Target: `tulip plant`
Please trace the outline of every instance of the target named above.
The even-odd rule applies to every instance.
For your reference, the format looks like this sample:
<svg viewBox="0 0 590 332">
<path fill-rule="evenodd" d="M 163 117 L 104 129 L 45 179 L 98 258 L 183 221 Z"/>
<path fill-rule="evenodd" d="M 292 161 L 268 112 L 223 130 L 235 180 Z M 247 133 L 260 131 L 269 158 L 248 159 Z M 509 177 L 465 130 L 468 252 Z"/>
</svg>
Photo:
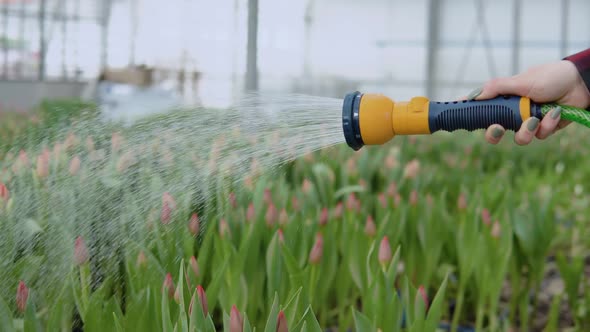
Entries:
<svg viewBox="0 0 590 332">
<path fill-rule="evenodd" d="M 589 134 L 571 129 L 573 133 L 522 149 L 507 143 L 491 146 L 469 133 L 398 139 L 383 147 L 367 147 L 357 153 L 342 145 L 310 153 L 270 170 L 256 158 L 228 173 L 222 157 L 231 155 L 223 137 L 194 152 L 192 143 L 174 139 L 174 129 L 163 129 L 157 136 L 143 135 L 123 126 L 79 127 L 55 130 L 45 139 L 22 140 L 0 160 L 0 331 L 280 331 L 462 331 L 560 330 L 569 326 L 581 331 L 590 327 L 590 298 L 585 267 L 588 238 L 587 198 L 582 187 L 590 177 L 583 165 L 588 159 L 576 145 Z M 545 287 L 551 265 L 564 286 L 562 294 L 547 294 Z M 141 131 L 165 127 L 158 118 L 141 124 Z M 554 156 L 545 151 L 552 148 L 562 152 Z"/>
</svg>

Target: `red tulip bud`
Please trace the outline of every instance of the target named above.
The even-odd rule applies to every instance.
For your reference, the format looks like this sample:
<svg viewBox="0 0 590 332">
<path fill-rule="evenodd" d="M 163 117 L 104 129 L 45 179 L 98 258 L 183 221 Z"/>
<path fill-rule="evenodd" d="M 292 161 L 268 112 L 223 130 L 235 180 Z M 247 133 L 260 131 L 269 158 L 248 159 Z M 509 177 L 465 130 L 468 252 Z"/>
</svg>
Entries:
<svg viewBox="0 0 590 332">
<path fill-rule="evenodd" d="M 195 256 L 191 256 L 189 263 L 190 262 L 191 269 L 195 276 L 196 277 L 198 277 L 200 273 L 200 271 L 197 260 L 196 260 Z"/>
<path fill-rule="evenodd" d="M 276 222 L 278 217 L 278 213 L 276 208 L 274 204 L 270 201 L 265 217 L 267 226 L 269 227 L 273 227 L 274 226 Z"/>
<path fill-rule="evenodd" d="M 333 211 L 333 217 L 336 218 L 340 218 L 342 217 L 343 209 L 343 203 L 341 202 L 339 202 L 336 206 Z"/>
<path fill-rule="evenodd" d="M 140 251 L 138 255 L 136 265 L 141 268 L 144 268 L 147 264 L 147 259 L 143 251 Z"/>
<path fill-rule="evenodd" d="M 74 262 L 76 266 L 79 266 L 84 264 L 88 262 L 89 258 L 88 250 L 84 241 L 82 237 L 78 236 L 75 241 L 74 252 Z"/>
<path fill-rule="evenodd" d="M 481 213 L 482 222 L 487 226 L 489 226 L 491 223 L 491 216 L 489 210 L 486 208 L 484 208 Z"/>
<path fill-rule="evenodd" d="M 389 240 L 387 236 L 384 236 L 380 244 L 379 252 L 378 256 L 380 263 L 384 265 L 388 263 L 392 258 L 392 252 Z"/>
<path fill-rule="evenodd" d="M 253 203 L 250 203 L 248 207 L 247 212 L 246 218 L 248 222 L 253 222 L 255 217 L 255 211 Z"/>
<path fill-rule="evenodd" d="M 325 226 L 328 222 L 329 218 L 328 209 L 325 207 L 324 207 L 321 212 L 319 220 L 319 225 L 321 226 Z"/>
<path fill-rule="evenodd" d="M 76 175 L 80 169 L 81 161 L 78 155 L 77 155 L 72 158 L 72 159 L 69 166 L 69 173 L 72 175 Z"/>
<path fill-rule="evenodd" d="M 493 225 L 491 231 L 491 236 L 495 238 L 499 238 L 501 234 L 501 227 L 500 223 L 496 220 Z"/>
<path fill-rule="evenodd" d="M 219 232 L 221 237 L 224 238 L 229 232 L 229 226 L 225 219 L 221 219 L 219 225 Z"/>
<path fill-rule="evenodd" d="M 320 262 L 323 255 L 323 236 L 319 232 L 316 236 L 316 240 L 310 252 L 309 256 L 309 260 L 310 264 L 316 265 Z"/>
<path fill-rule="evenodd" d="M 178 285 L 175 290 L 174 295 L 174 299 L 177 304 L 181 303 L 180 302 L 180 285 Z"/>
<path fill-rule="evenodd" d="M 277 321 L 276 332 L 288 332 L 288 326 L 286 318 L 283 310 L 280 310 L 278 316 Z"/>
<path fill-rule="evenodd" d="M 347 210 L 350 211 L 356 211 L 360 210 L 360 203 L 358 199 L 356 197 L 354 193 L 350 193 L 347 200 Z"/>
<path fill-rule="evenodd" d="M 373 217 L 369 215 L 366 220 L 365 229 L 364 229 L 366 234 L 371 237 L 375 236 L 376 232 L 376 226 L 374 222 Z"/>
<path fill-rule="evenodd" d="M 168 296 L 169 298 L 173 298 L 174 296 L 175 291 L 174 284 L 172 277 L 170 273 L 167 273 L 167 274 L 163 283 L 162 290 L 162 292 Z"/>
<path fill-rule="evenodd" d="M 3 201 L 8 201 L 10 197 L 10 194 L 8 189 L 4 183 L 0 182 L 0 199 L 5 200 Z"/>
<path fill-rule="evenodd" d="M 230 324 L 229 331 L 232 332 L 242 332 L 243 330 L 243 320 L 236 306 L 234 304 L 231 309 L 230 316 Z"/>
<path fill-rule="evenodd" d="M 428 310 L 429 305 L 429 301 L 425 290 L 424 286 L 421 285 L 418 290 L 418 292 L 417 296 L 421 296 L 423 300 L 425 305 L 425 309 Z"/>
<path fill-rule="evenodd" d="M 190 232 L 193 236 L 197 236 L 199 233 L 200 228 L 200 224 L 198 216 L 196 213 L 193 213 L 190 219 L 188 227 Z"/>
<path fill-rule="evenodd" d="M 279 216 L 279 224 L 282 226 L 286 225 L 288 222 L 288 215 L 285 209 L 286 208 L 283 208 L 280 213 Z"/>
<path fill-rule="evenodd" d="M 24 313 L 26 307 L 28 296 L 29 291 L 27 287 L 23 281 L 21 280 L 18 285 L 16 297 L 16 302 L 17 308 L 20 313 Z"/>
</svg>

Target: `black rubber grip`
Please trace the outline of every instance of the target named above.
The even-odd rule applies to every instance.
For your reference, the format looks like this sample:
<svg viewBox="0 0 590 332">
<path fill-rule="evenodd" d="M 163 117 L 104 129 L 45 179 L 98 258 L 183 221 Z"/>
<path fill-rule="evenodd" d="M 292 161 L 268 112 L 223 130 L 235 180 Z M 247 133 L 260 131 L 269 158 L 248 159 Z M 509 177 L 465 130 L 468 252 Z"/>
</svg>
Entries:
<svg viewBox="0 0 590 332">
<path fill-rule="evenodd" d="M 507 130 L 517 131 L 521 126 L 523 122 L 520 109 L 521 96 L 501 96 L 493 99 L 478 101 L 431 102 L 429 105 L 429 122 L 430 132 L 463 130 L 472 131 L 482 129 L 487 129 L 490 125 L 497 124 L 502 126 Z M 530 101 L 530 115 L 542 119 L 542 114 L 540 106 Z"/>
</svg>

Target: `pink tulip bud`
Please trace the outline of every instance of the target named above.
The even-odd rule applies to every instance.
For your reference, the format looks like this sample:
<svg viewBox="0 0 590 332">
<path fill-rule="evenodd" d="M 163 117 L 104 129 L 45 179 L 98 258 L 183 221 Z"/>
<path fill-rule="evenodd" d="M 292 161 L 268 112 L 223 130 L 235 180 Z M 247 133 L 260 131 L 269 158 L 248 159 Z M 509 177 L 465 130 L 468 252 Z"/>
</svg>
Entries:
<svg viewBox="0 0 590 332">
<path fill-rule="evenodd" d="M 501 227 L 500 223 L 496 220 L 493 225 L 491 231 L 491 236 L 495 238 L 499 238 L 501 234 Z"/>
<path fill-rule="evenodd" d="M 237 209 L 237 201 L 236 196 L 234 192 L 231 192 L 229 195 L 230 206 L 235 209 L 236 207 Z"/>
<path fill-rule="evenodd" d="M 364 229 L 366 234 L 371 237 L 375 236 L 376 234 L 376 226 L 374 222 L 373 217 L 370 215 L 369 215 L 366 220 L 365 229 Z"/>
<path fill-rule="evenodd" d="M 2 199 L 4 201 L 8 201 L 10 197 L 10 194 L 8 189 L 4 183 L 0 182 L 0 199 Z"/>
<path fill-rule="evenodd" d="M 285 209 L 286 208 L 282 208 L 280 213 L 279 216 L 279 223 L 282 227 L 283 226 L 287 225 L 288 221 L 288 215 Z"/>
<path fill-rule="evenodd" d="M 86 245 L 82 237 L 78 236 L 75 241 L 74 252 L 74 262 L 76 266 L 79 266 L 84 264 L 88 262 L 89 258 L 88 250 Z"/>
<path fill-rule="evenodd" d="M 202 308 L 202 310 L 205 316 L 209 315 L 208 314 L 208 306 L 206 294 L 202 286 L 198 284 L 197 289 L 197 294 L 199 302 Z"/>
<path fill-rule="evenodd" d="M 162 290 L 163 293 L 167 295 L 170 299 L 174 297 L 175 293 L 175 289 L 174 284 L 172 277 L 170 273 L 167 273 L 167 274 L 163 283 Z"/>
<path fill-rule="evenodd" d="M 396 192 L 394 200 L 395 204 L 396 207 L 400 205 L 401 201 L 401 196 L 398 192 L 397 194 Z"/>
<path fill-rule="evenodd" d="M 248 222 L 253 222 L 255 217 L 255 211 L 253 203 L 250 203 L 248 207 L 247 212 L 246 218 Z"/>
<path fill-rule="evenodd" d="M 265 188 L 264 190 L 264 194 L 263 196 L 264 202 L 268 205 L 272 204 L 272 194 L 270 190 L 271 189 Z"/>
<path fill-rule="evenodd" d="M 388 187 L 387 192 L 388 196 L 393 197 L 394 197 L 397 192 L 397 187 L 395 182 L 391 182 Z"/>
<path fill-rule="evenodd" d="M 458 199 L 457 205 L 459 210 L 463 210 L 467 209 L 467 200 L 464 194 L 462 193 L 461 193 Z"/>
<path fill-rule="evenodd" d="M 299 202 L 297 198 L 298 197 L 292 197 L 291 204 L 292 202 L 292 207 L 293 211 L 299 211 L 300 207 Z"/>
<path fill-rule="evenodd" d="M 28 167 L 29 165 L 29 160 L 27 155 L 25 151 L 24 150 L 20 150 L 18 160 L 22 167 Z"/>
<path fill-rule="evenodd" d="M 225 219 L 221 219 L 219 225 L 219 232 L 221 237 L 224 238 L 229 232 L 229 226 Z"/>
<path fill-rule="evenodd" d="M 393 155 L 388 155 L 385 160 L 385 164 L 386 168 L 390 170 L 394 169 L 397 165 L 397 161 Z"/>
<path fill-rule="evenodd" d="M 190 232 L 193 236 L 197 236 L 199 233 L 200 228 L 200 224 L 199 219 L 197 213 L 193 213 L 190 219 L 188 227 Z"/>
<path fill-rule="evenodd" d="M 59 157 L 64 146 L 58 142 L 54 144 L 53 153 L 54 158 L 59 158 Z"/>
<path fill-rule="evenodd" d="M 140 251 L 138 255 L 136 265 L 141 268 L 142 268 L 146 267 L 147 263 L 147 259 L 143 251 Z"/>
<path fill-rule="evenodd" d="M 428 310 L 429 304 L 428 296 L 427 295 L 425 289 L 425 287 L 421 285 L 418 290 L 418 292 L 417 296 L 421 296 L 422 300 L 423 300 L 425 305 L 425 309 Z"/>
<path fill-rule="evenodd" d="M 310 264 L 315 265 L 319 264 L 323 255 L 323 237 L 321 233 L 316 234 L 316 240 L 310 252 L 309 256 L 309 260 Z"/>
<path fill-rule="evenodd" d="M 91 152 L 95 150 L 95 145 L 92 137 L 90 136 L 86 138 L 85 145 L 88 152 Z"/>
<path fill-rule="evenodd" d="M 116 167 L 117 172 L 121 173 L 128 169 L 131 166 L 136 162 L 136 159 L 133 152 L 131 151 L 125 151 L 120 157 L 117 162 Z"/>
<path fill-rule="evenodd" d="M 168 203 L 169 207 L 172 209 L 176 209 L 176 203 L 174 199 L 170 193 L 168 192 L 164 192 L 162 196 L 162 203 Z"/>
<path fill-rule="evenodd" d="M 489 210 L 486 208 L 485 208 L 481 211 L 481 215 L 482 221 L 486 226 L 489 226 L 491 223 L 491 216 Z"/>
<path fill-rule="evenodd" d="M 328 223 L 329 217 L 328 210 L 325 206 L 321 211 L 319 220 L 319 224 L 320 226 L 324 226 Z"/>
<path fill-rule="evenodd" d="M 385 265 L 386 264 L 392 259 L 392 252 L 389 240 L 387 236 L 384 236 L 380 244 L 378 257 L 381 264 Z"/>
<path fill-rule="evenodd" d="M 284 235 L 283 230 L 279 228 L 278 231 L 278 236 L 279 242 L 280 244 L 284 244 L 285 238 L 284 240 Z"/>
<path fill-rule="evenodd" d="M 78 155 L 77 155 L 72 158 L 72 159 L 69 166 L 69 173 L 72 175 L 76 175 L 80 169 L 81 161 Z"/>
<path fill-rule="evenodd" d="M 25 312 L 28 296 L 29 291 L 27 287 L 23 281 L 21 280 L 18 285 L 16 297 L 16 302 L 17 308 L 20 313 L 24 313 Z"/>
<path fill-rule="evenodd" d="M 230 316 L 230 324 L 229 331 L 232 332 L 242 332 L 243 330 L 243 320 L 236 306 L 234 304 L 231 309 Z"/>
<path fill-rule="evenodd" d="M 418 174 L 420 170 L 420 162 L 416 159 L 412 160 L 406 164 L 404 171 L 404 177 L 412 179 L 415 178 Z"/>
<path fill-rule="evenodd" d="M 339 202 L 334 209 L 333 214 L 334 218 L 340 218 L 342 217 L 343 209 L 343 203 L 341 202 Z"/>
<path fill-rule="evenodd" d="M 195 256 L 191 256 L 189 263 L 190 263 L 191 269 L 195 277 L 199 277 L 200 273 L 200 271 L 197 260 L 196 260 Z"/>
<path fill-rule="evenodd" d="M 278 314 L 277 321 L 276 332 L 288 332 L 288 324 L 283 310 L 280 310 Z"/>
<path fill-rule="evenodd" d="M 112 152 L 118 152 L 120 149 L 123 142 L 123 138 L 120 133 L 116 132 L 112 134 L 111 141 L 111 148 Z"/>
<path fill-rule="evenodd" d="M 411 206 L 416 206 L 418 202 L 418 192 L 416 190 L 412 190 L 412 192 L 410 194 L 409 202 Z"/>
<path fill-rule="evenodd" d="M 175 290 L 174 295 L 174 299 L 177 304 L 181 303 L 180 302 L 180 285 L 178 285 Z"/>
<path fill-rule="evenodd" d="M 44 178 L 48 176 L 49 174 L 49 162 L 50 154 L 48 150 L 44 148 L 44 151 L 37 157 L 36 172 L 36 173 L 39 178 Z"/>
<path fill-rule="evenodd" d="M 268 207 L 267 210 L 265 217 L 266 223 L 268 227 L 272 227 L 276 224 L 278 216 L 278 212 L 274 204 L 271 202 Z"/>
<path fill-rule="evenodd" d="M 350 193 L 347 200 L 347 210 L 350 211 L 357 211 L 357 213 L 360 209 L 360 202 L 356 197 L 354 193 Z"/>
<path fill-rule="evenodd" d="M 79 142 L 77 136 L 70 132 L 66 138 L 64 142 L 63 147 L 66 151 L 76 146 Z"/>
<path fill-rule="evenodd" d="M 382 208 L 386 209 L 388 204 L 387 199 L 384 193 L 380 193 L 378 196 L 378 199 Z"/>
<path fill-rule="evenodd" d="M 162 224 L 166 225 L 170 223 L 171 218 L 171 214 L 172 212 L 170 207 L 169 206 L 168 202 L 164 202 L 161 210 L 161 214 L 160 219 Z"/>
<path fill-rule="evenodd" d="M 312 188 L 312 184 L 308 179 L 304 179 L 303 183 L 302 184 L 302 189 L 303 193 L 304 193 L 308 194 L 311 190 Z"/>
</svg>

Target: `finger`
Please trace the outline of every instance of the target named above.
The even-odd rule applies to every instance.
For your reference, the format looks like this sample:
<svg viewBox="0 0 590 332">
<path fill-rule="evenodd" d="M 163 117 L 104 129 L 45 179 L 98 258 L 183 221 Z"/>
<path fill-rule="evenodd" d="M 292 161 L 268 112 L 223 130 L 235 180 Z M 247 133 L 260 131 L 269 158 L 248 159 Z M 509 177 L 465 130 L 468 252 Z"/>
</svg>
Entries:
<svg viewBox="0 0 590 332">
<path fill-rule="evenodd" d="M 486 131 L 485 136 L 486 141 L 487 141 L 491 144 L 498 144 L 502 138 L 505 132 L 505 130 L 501 125 L 495 124 L 489 127 Z"/>
<path fill-rule="evenodd" d="M 499 95 L 514 95 L 525 96 L 529 92 L 527 82 L 519 75 L 509 77 L 493 79 L 485 83 L 483 87 L 472 91 L 468 96 L 468 100 L 481 100 L 490 99 L 498 96 Z"/>
<path fill-rule="evenodd" d="M 516 144 L 521 145 L 527 145 L 531 142 L 535 135 L 539 127 L 539 119 L 535 117 L 531 117 L 525 121 L 521 127 L 514 136 L 514 140 Z"/>
<path fill-rule="evenodd" d="M 539 126 L 536 136 L 539 139 L 545 139 L 555 132 L 560 122 L 561 111 L 563 110 L 558 106 L 552 110 L 544 117 Z"/>
</svg>

